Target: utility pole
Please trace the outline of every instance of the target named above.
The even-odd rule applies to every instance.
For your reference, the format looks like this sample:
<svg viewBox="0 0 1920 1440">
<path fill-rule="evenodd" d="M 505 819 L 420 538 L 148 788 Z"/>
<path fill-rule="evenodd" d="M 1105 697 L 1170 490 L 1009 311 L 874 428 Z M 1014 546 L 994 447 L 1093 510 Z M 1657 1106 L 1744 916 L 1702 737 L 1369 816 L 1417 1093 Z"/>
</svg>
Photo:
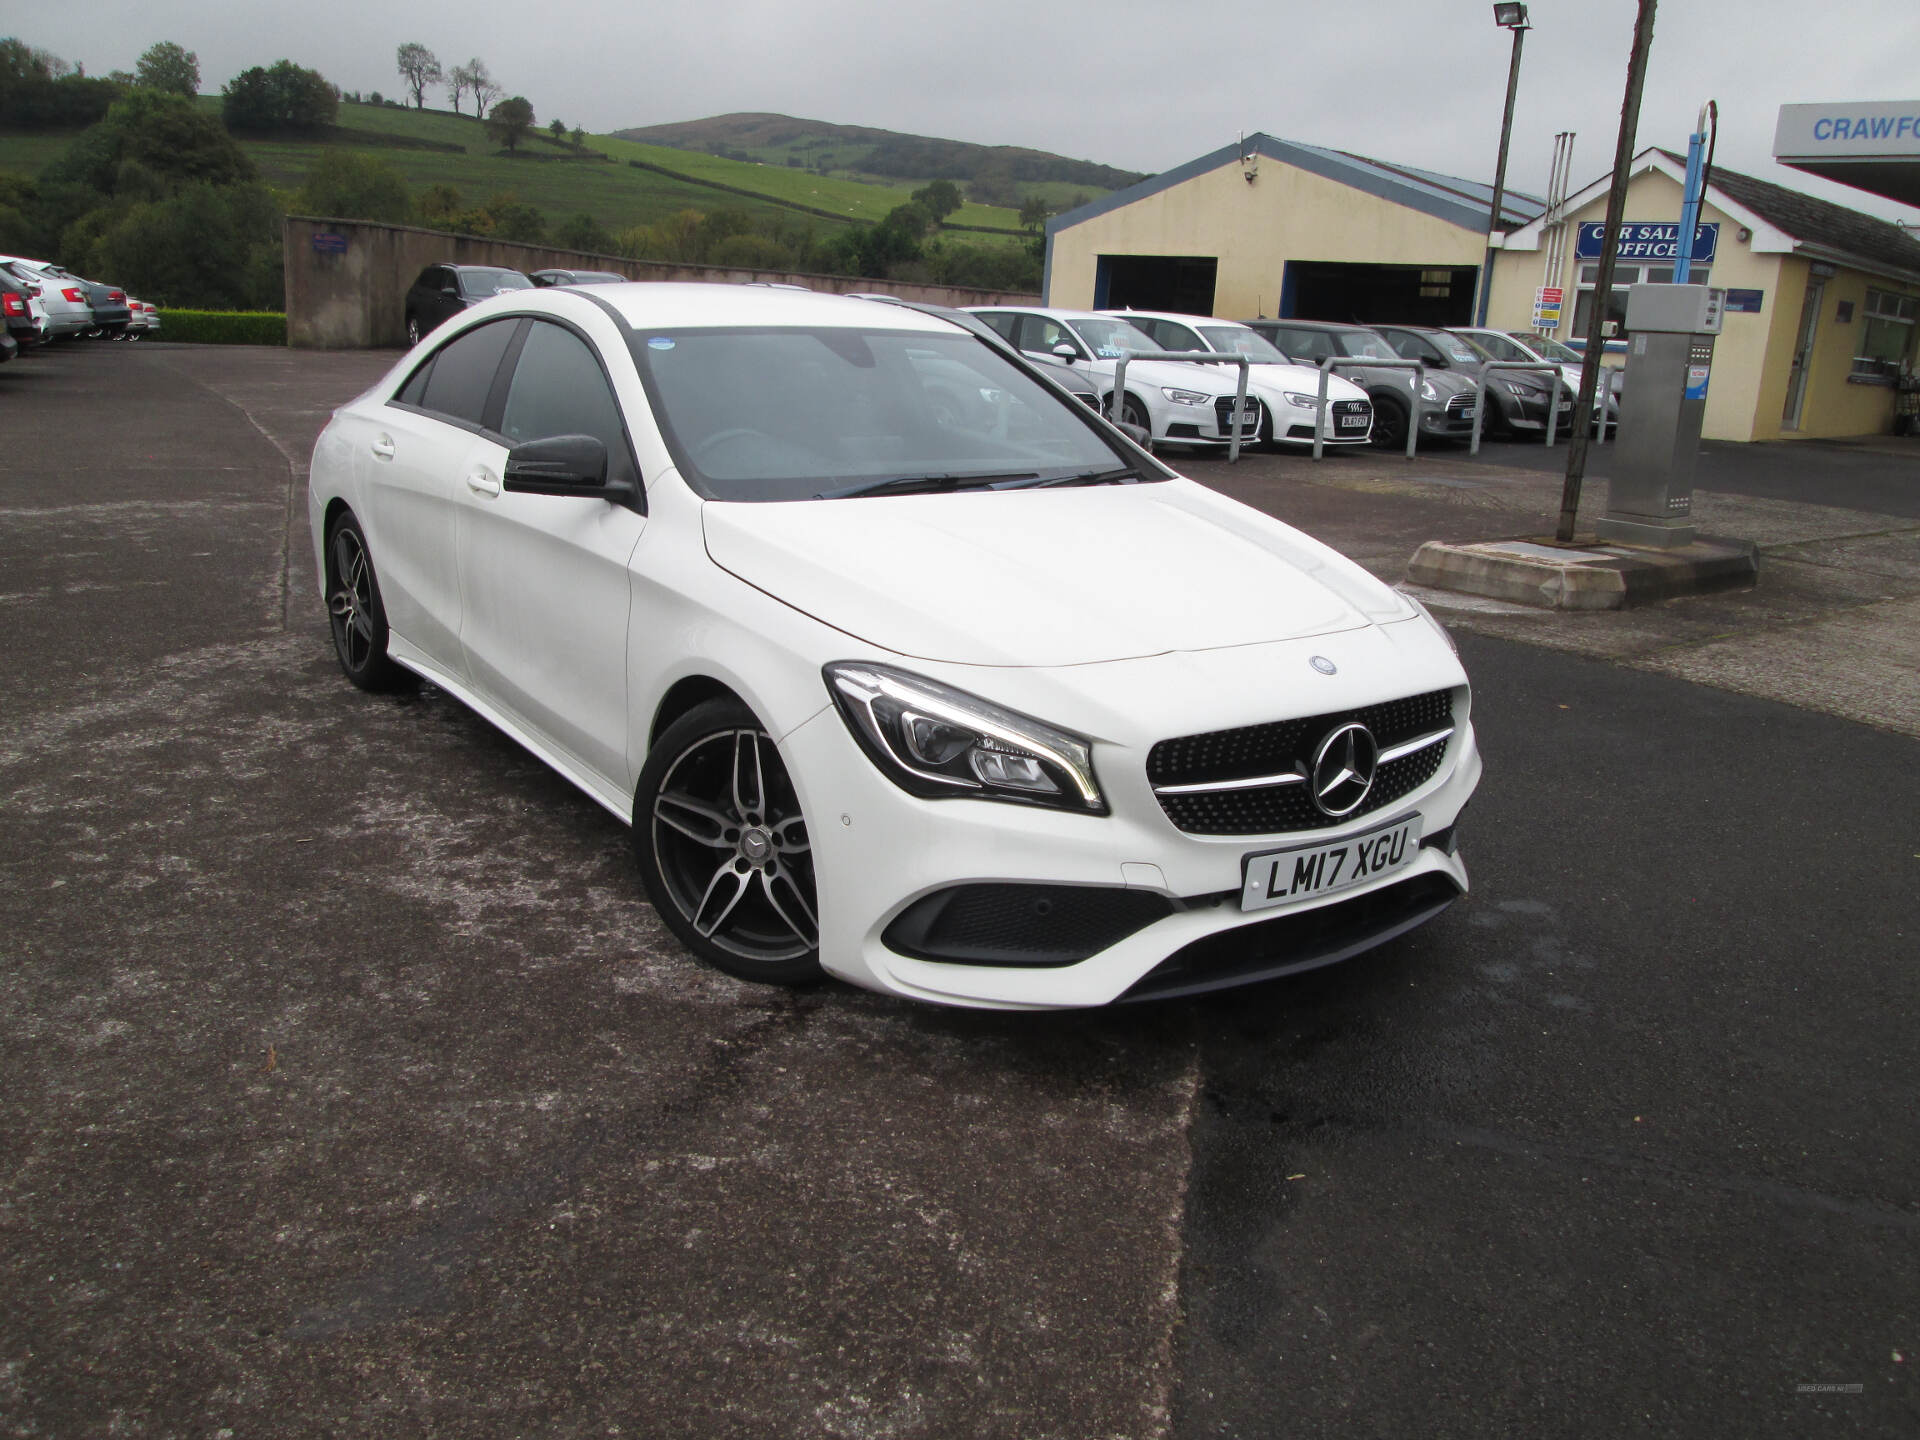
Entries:
<svg viewBox="0 0 1920 1440">
<path fill-rule="evenodd" d="M 1652 38 L 1657 0 L 1641 0 L 1634 32 L 1597 279 L 1589 322 L 1579 396 L 1576 403 L 1556 539 L 1565 544 L 1573 540 L 1586 463 L 1594 402 L 1604 342 L 1603 329 L 1610 303 L 1620 228 L 1623 217 L 1630 166 L 1634 151 L 1647 61 Z"/>
</svg>

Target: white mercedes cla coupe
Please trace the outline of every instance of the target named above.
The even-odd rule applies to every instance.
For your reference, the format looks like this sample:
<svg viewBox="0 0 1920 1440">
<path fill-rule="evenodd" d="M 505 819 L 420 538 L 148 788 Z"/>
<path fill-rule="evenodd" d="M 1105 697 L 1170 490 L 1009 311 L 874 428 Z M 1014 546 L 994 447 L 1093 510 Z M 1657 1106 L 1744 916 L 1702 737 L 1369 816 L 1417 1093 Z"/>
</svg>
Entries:
<svg viewBox="0 0 1920 1440">
<path fill-rule="evenodd" d="M 1173 473 L 997 343 L 915 310 L 831 296 L 715 285 L 628 284 L 505 294 L 458 315 L 328 423 L 313 454 L 309 510 L 339 663 L 366 690 L 429 679 L 494 723 L 631 826 L 641 877 L 666 924 L 699 957 L 741 978 L 795 985 L 827 974 L 898 995 L 958 1005 L 1050 1009 L 1212 990 L 1339 960 L 1422 923 L 1466 889 L 1454 824 L 1480 775 L 1465 675 L 1444 630 L 1417 605 L 1302 533 Z"/>
</svg>

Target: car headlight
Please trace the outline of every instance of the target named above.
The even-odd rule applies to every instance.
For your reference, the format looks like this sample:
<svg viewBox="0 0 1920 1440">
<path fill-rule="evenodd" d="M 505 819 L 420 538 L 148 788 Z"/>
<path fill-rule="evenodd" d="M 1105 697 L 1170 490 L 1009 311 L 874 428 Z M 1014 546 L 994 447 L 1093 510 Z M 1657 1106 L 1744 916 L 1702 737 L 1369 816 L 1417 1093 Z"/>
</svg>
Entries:
<svg viewBox="0 0 1920 1440">
<path fill-rule="evenodd" d="M 1089 740 L 934 680 L 886 665 L 845 661 L 826 664 L 822 672 L 839 712 L 870 758 L 898 786 L 923 798 L 975 798 L 1041 805 L 1099 814 L 1109 813 L 1092 768 Z"/>
<path fill-rule="evenodd" d="M 1403 597 L 1413 604 L 1421 617 L 1436 631 L 1457 658 L 1459 652 L 1457 644 L 1449 631 L 1432 613 L 1428 607 L 1417 598 L 1402 591 Z"/>
<path fill-rule="evenodd" d="M 1182 405 L 1197 406 L 1208 405 L 1212 398 L 1202 393 L 1162 386 L 1162 393 L 1169 400 Z"/>
<path fill-rule="evenodd" d="M 1317 396 L 1292 392 L 1284 392 L 1286 399 L 1292 406 L 1309 409 L 1316 408 L 1319 402 Z"/>
<path fill-rule="evenodd" d="M 1431 381 L 1423 380 L 1420 384 L 1419 392 L 1422 399 L 1438 402 L 1439 397 L 1438 391 Z"/>
<path fill-rule="evenodd" d="M 1531 392 L 1527 388 L 1509 380 L 1503 380 L 1502 383 L 1509 392 L 1517 397 L 1526 398 Z"/>
</svg>

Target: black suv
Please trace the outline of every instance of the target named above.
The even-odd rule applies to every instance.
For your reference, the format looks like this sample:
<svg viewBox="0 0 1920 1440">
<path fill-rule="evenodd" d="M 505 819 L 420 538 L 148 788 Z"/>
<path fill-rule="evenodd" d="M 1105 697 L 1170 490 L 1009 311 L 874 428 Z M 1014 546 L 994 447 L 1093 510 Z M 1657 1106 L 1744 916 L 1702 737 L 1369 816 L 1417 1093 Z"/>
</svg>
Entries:
<svg viewBox="0 0 1920 1440">
<path fill-rule="evenodd" d="M 1366 390 L 1373 405 L 1372 442 L 1390 450 L 1404 447 L 1414 402 L 1412 372 L 1408 369 L 1367 367 L 1366 360 L 1400 360 L 1389 340 L 1375 326 L 1290 319 L 1244 321 L 1294 361 L 1316 366 L 1329 357 L 1348 361 L 1335 372 Z M 1474 411 L 1473 379 L 1429 371 L 1423 380 L 1418 400 L 1419 435 L 1423 439 L 1463 439 L 1471 437 Z"/>
<path fill-rule="evenodd" d="M 1545 430 L 1549 407 L 1555 402 L 1554 384 L 1537 372 L 1495 372 L 1486 379 L 1485 392 L 1489 401 L 1483 423 L 1485 433 L 1513 438 L 1523 434 L 1539 435 Z M 1489 359 L 1465 338 L 1441 329 L 1419 326 L 1373 325 L 1403 358 L 1420 360 L 1432 370 L 1451 370 L 1470 381 L 1478 380 Z M 1561 392 L 1556 423 L 1558 434 L 1565 437 L 1571 430 L 1572 398 Z"/>
<path fill-rule="evenodd" d="M 417 345 L 421 338 L 453 315 L 501 292 L 533 288 L 532 282 L 525 274 L 510 268 L 436 263 L 425 268 L 405 296 L 405 326 L 408 346 Z"/>
</svg>

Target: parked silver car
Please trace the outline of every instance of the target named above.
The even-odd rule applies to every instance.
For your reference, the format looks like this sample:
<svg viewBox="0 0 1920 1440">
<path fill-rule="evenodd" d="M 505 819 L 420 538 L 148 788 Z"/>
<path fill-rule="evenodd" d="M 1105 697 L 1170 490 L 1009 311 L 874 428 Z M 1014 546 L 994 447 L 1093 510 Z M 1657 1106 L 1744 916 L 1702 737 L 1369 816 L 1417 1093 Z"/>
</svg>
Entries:
<svg viewBox="0 0 1920 1440">
<path fill-rule="evenodd" d="M 47 311 L 47 335 L 49 339 L 68 338 L 87 334 L 96 327 L 93 309 L 84 286 L 79 281 L 67 277 L 49 262 L 0 254 L 0 265 L 4 265 L 18 278 L 39 287 L 38 297 Z"/>
</svg>

